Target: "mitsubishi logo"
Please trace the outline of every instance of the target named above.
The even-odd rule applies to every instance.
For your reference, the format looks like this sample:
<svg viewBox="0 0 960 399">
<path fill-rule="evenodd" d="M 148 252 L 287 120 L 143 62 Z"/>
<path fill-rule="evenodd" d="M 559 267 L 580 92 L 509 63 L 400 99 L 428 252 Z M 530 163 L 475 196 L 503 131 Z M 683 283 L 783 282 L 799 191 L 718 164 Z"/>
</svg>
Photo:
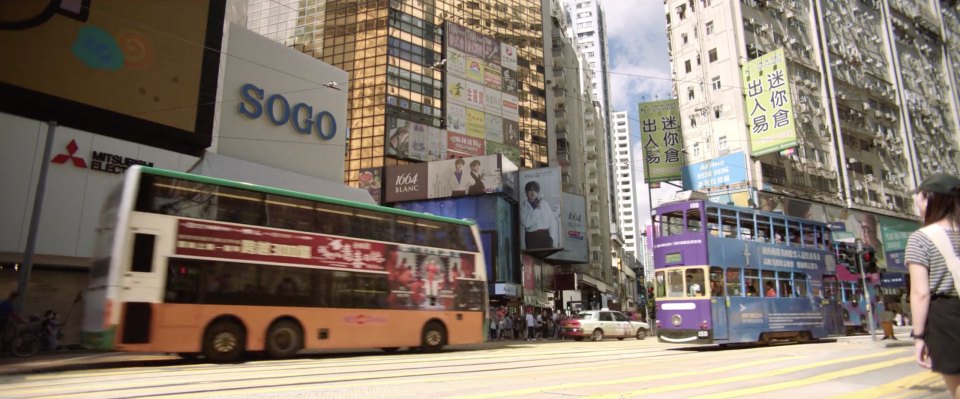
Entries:
<svg viewBox="0 0 960 399">
<path fill-rule="evenodd" d="M 75 155 L 78 149 L 78 145 L 76 144 L 75 140 L 71 140 L 69 144 L 66 146 L 67 154 L 58 154 L 53 158 L 51 162 L 59 164 L 63 164 L 70 160 L 75 167 L 82 168 L 87 168 L 87 165 L 84 159 L 80 157 Z"/>
</svg>

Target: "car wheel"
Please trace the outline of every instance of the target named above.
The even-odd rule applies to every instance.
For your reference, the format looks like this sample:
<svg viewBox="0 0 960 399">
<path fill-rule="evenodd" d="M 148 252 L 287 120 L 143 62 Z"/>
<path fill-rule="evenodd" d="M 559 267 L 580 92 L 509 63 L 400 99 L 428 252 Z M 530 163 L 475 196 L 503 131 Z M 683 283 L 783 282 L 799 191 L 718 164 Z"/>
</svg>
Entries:
<svg viewBox="0 0 960 399">
<path fill-rule="evenodd" d="M 295 322 L 288 320 L 283 320 L 273 324 L 268 331 L 266 346 L 266 351 L 268 355 L 274 358 L 287 358 L 293 356 L 302 348 L 303 336 L 300 326 Z"/>
<path fill-rule="evenodd" d="M 245 331 L 240 325 L 233 321 L 225 320 L 214 322 L 207 330 L 204 336 L 203 347 L 203 355 L 212 361 L 220 363 L 225 362 L 233 362 L 238 360 L 245 350 Z"/>
<path fill-rule="evenodd" d="M 597 329 L 593 331 L 591 338 L 594 341 L 601 341 L 603 338 L 603 331 L 599 329 Z"/>
<path fill-rule="evenodd" d="M 647 335 L 647 331 L 645 329 L 641 328 L 639 328 L 636 333 L 636 338 L 637 340 L 641 340 L 645 339 Z"/>
</svg>

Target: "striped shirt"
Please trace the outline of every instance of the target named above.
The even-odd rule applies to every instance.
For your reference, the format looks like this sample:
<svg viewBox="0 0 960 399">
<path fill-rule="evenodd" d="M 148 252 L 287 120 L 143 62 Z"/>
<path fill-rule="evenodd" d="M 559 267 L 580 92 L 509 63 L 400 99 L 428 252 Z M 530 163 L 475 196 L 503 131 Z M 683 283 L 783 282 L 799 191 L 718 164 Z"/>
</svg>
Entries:
<svg viewBox="0 0 960 399">
<path fill-rule="evenodd" d="M 905 264 L 913 263 L 921 265 L 927 268 L 929 272 L 930 294 L 957 296 L 958 294 L 954 280 L 946 264 L 945 259 L 931 239 L 919 230 L 911 234 L 907 242 L 905 253 Z M 946 231 L 956 254 L 960 254 L 960 231 Z"/>
</svg>

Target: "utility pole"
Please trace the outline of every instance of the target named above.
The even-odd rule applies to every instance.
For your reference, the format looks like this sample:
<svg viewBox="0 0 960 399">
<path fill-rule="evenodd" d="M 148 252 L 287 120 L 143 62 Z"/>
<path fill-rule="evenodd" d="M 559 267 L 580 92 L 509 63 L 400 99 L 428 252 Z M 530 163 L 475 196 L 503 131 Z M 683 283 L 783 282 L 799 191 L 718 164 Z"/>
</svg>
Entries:
<svg viewBox="0 0 960 399">
<path fill-rule="evenodd" d="M 856 256 L 856 260 L 863 284 L 864 296 L 866 304 L 864 305 L 867 312 L 868 321 L 869 325 L 868 326 L 872 341 L 876 341 L 876 327 L 873 315 L 873 307 L 869 289 L 867 285 L 866 274 L 864 268 L 862 257 L 863 252 L 863 242 L 858 239 L 856 241 L 857 247 Z"/>
</svg>

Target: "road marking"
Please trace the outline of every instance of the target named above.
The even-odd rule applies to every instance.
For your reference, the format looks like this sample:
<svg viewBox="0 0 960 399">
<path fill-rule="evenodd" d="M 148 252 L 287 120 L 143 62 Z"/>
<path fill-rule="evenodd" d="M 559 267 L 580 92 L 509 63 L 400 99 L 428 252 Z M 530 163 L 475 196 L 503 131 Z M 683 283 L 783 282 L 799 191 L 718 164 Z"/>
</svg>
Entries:
<svg viewBox="0 0 960 399">
<path fill-rule="evenodd" d="M 644 376 L 611 380 L 595 381 L 579 383 L 569 383 L 546 387 L 537 387 L 508 391 L 502 391 L 473 395 L 451 397 L 458 399 L 480 399 L 533 394 L 548 391 L 561 391 L 565 389 L 569 389 L 627 383 L 631 383 L 698 375 L 724 372 L 733 370 L 778 362 L 799 359 L 799 356 L 793 356 L 768 359 L 766 359 L 703 370 L 695 370 L 663 374 L 650 375 Z"/>
<path fill-rule="evenodd" d="M 597 399 L 620 398 L 647 395 L 666 392 L 703 387 L 750 380 L 766 377 L 786 374 L 809 369 L 854 361 L 889 356 L 892 354 L 900 354 L 906 352 L 904 349 L 897 351 L 888 351 L 857 356 L 829 360 L 813 363 L 774 370 L 762 373 L 708 380 L 685 384 L 676 384 L 665 386 L 620 393 L 614 393 L 595 395 L 588 397 Z M 909 361 L 909 359 L 905 360 L 897 359 L 898 362 Z"/>
<path fill-rule="evenodd" d="M 945 389 L 940 375 L 929 371 L 922 371 L 883 385 L 862 390 L 843 394 L 835 396 L 830 399 L 840 399 L 854 397 L 861 399 L 885 398 L 890 399 L 909 396 L 915 393 L 909 390 L 914 387 L 923 387 L 931 385 L 935 385 L 938 380 Z"/>
<path fill-rule="evenodd" d="M 737 390 L 728 391 L 721 393 L 697 397 L 697 399 L 719 399 L 740 397 L 790 388 L 819 383 L 860 374 L 913 361 L 912 357 L 901 358 L 850 368 L 803 379 Z"/>
</svg>

